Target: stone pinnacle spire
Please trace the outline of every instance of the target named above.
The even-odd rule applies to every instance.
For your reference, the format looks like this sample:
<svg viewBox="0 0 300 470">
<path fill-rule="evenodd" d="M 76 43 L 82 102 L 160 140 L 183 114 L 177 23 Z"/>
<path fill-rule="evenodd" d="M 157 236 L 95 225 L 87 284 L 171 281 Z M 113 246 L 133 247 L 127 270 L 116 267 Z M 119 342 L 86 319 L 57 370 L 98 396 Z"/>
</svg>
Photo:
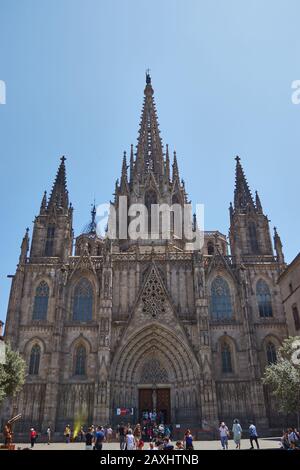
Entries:
<svg viewBox="0 0 300 470">
<path fill-rule="evenodd" d="M 242 166 L 240 162 L 240 158 L 238 155 L 236 158 L 236 177 L 235 181 L 234 202 L 234 206 L 235 210 L 240 210 L 245 211 L 249 206 L 255 209 L 255 207 L 251 192 L 248 185 Z"/>
<path fill-rule="evenodd" d="M 68 194 L 66 182 L 66 173 L 65 162 L 66 158 L 62 155 L 60 165 L 57 173 L 48 204 L 47 209 L 53 209 L 53 208 L 61 210 L 68 210 L 69 201 L 68 200 Z"/>
<path fill-rule="evenodd" d="M 263 212 L 261 203 L 260 198 L 258 194 L 258 191 L 255 191 L 255 203 L 257 211 L 261 213 Z"/>
<path fill-rule="evenodd" d="M 159 127 L 154 99 L 153 97 L 154 91 L 151 84 L 151 78 L 148 70 L 146 76 L 146 86 L 144 90 L 144 100 L 138 138 L 137 150 L 136 167 L 137 173 L 140 177 L 144 174 L 152 171 L 157 180 L 157 181 L 162 180 L 164 173 L 164 165 L 162 141 L 161 142 Z"/>
</svg>

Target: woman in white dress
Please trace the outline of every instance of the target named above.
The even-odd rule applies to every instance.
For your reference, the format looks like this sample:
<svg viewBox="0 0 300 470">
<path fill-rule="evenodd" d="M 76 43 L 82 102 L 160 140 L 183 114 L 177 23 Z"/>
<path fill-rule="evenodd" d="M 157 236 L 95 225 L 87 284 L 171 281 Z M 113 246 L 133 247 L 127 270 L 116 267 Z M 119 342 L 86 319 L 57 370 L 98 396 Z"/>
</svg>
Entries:
<svg viewBox="0 0 300 470">
<path fill-rule="evenodd" d="M 130 430 L 129 428 L 128 433 L 126 436 L 126 450 L 135 450 L 135 439 L 131 429 Z"/>
<path fill-rule="evenodd" d="M 242 429 L 238 419 L 235 419 L 233 425 L 232 430 L 233 434 L 233 438 L 236 445 L 236 449 L 240 449 L 240 444 L 242 433 Z"/>
</svg>

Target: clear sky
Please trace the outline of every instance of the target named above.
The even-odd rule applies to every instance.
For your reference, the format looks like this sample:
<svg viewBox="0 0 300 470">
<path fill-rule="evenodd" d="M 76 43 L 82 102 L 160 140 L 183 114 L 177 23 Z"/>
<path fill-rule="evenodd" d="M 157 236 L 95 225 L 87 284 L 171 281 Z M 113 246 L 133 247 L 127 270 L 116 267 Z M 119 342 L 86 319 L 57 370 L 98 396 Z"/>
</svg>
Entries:
<svg viewBox="0 0 300 470">
<path fill-rule="evenodd" d="M 6 276 L 15 272 L 21 240 L 28 225 L 32 230 L 32 222 L 39 209 L 43 191 L 51 189 L 61 154 L 66 156 L 68 187 L 74 210 L 75 235 L 90 219 L 90 205 L 95 197 L 98 204 L 112 199 L 115 180 L 120 174 L 123 149 L 129 152 L 131 143 L 136 143 L 145 79 L 145 69 L 150 67 L 163 142 L 177 151 L 180 174 L 185 180 L 187 192 L 192 201 L 205 204 L 205 228 L 229 232 L 228 205 L 233 196 L 235 155 L 240 155 L 251 189 L 259 191 L 264 209 L 282 237 L 287 261 L 291 261 L 300 249 L 299 186 L 300 106 L 291 102 L 291 82 L 300 78 L 299 43 L 300 2 L 296 0 L 225 0 L 0 0 L 0 79 L 6 82 L 6 105 L 0 105 L 1 242 L 0 247 L 0 318 L 5 320 L 10 283 Z"/>
</svg>

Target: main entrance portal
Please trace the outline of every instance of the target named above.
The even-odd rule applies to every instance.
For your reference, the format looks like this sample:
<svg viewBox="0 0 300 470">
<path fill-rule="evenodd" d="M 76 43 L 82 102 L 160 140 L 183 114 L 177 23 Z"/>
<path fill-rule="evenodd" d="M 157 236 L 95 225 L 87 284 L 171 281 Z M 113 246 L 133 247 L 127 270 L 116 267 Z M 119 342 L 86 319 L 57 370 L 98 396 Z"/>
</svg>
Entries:
<svg viewBox="0 0 300 470">
<path fill-rule="evenodd" d="M 171 419 L 170 406 L 170 388 L 144 388 L 139 390 L 139 418 L 141 422 L 146 413 L 155 412 L 156 414 L 156 421 L 166 423 L 164 424 L 170 423 Z"/>
</svg>

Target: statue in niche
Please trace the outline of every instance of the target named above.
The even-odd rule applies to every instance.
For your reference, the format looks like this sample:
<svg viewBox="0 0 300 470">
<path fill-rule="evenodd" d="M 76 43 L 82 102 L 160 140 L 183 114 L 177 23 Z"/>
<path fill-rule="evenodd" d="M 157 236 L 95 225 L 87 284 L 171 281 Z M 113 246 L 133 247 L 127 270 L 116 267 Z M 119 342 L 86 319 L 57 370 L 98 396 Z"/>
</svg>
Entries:
<svg viewBox="0 0 300 470">
<path fill-rule="evenodd" d="M 110 296 L 110 277 L 111 277 L 109 272 L 105 272 L 104 277 L 104 298 L 106 298 Z"/>
<path fill-rule="evenodd" d="M 202 266 L 198 269 L 197 274 L 197 288 L 198 294 L 200 298 L 204 297 L 204 269 Z"/>
</svg>

